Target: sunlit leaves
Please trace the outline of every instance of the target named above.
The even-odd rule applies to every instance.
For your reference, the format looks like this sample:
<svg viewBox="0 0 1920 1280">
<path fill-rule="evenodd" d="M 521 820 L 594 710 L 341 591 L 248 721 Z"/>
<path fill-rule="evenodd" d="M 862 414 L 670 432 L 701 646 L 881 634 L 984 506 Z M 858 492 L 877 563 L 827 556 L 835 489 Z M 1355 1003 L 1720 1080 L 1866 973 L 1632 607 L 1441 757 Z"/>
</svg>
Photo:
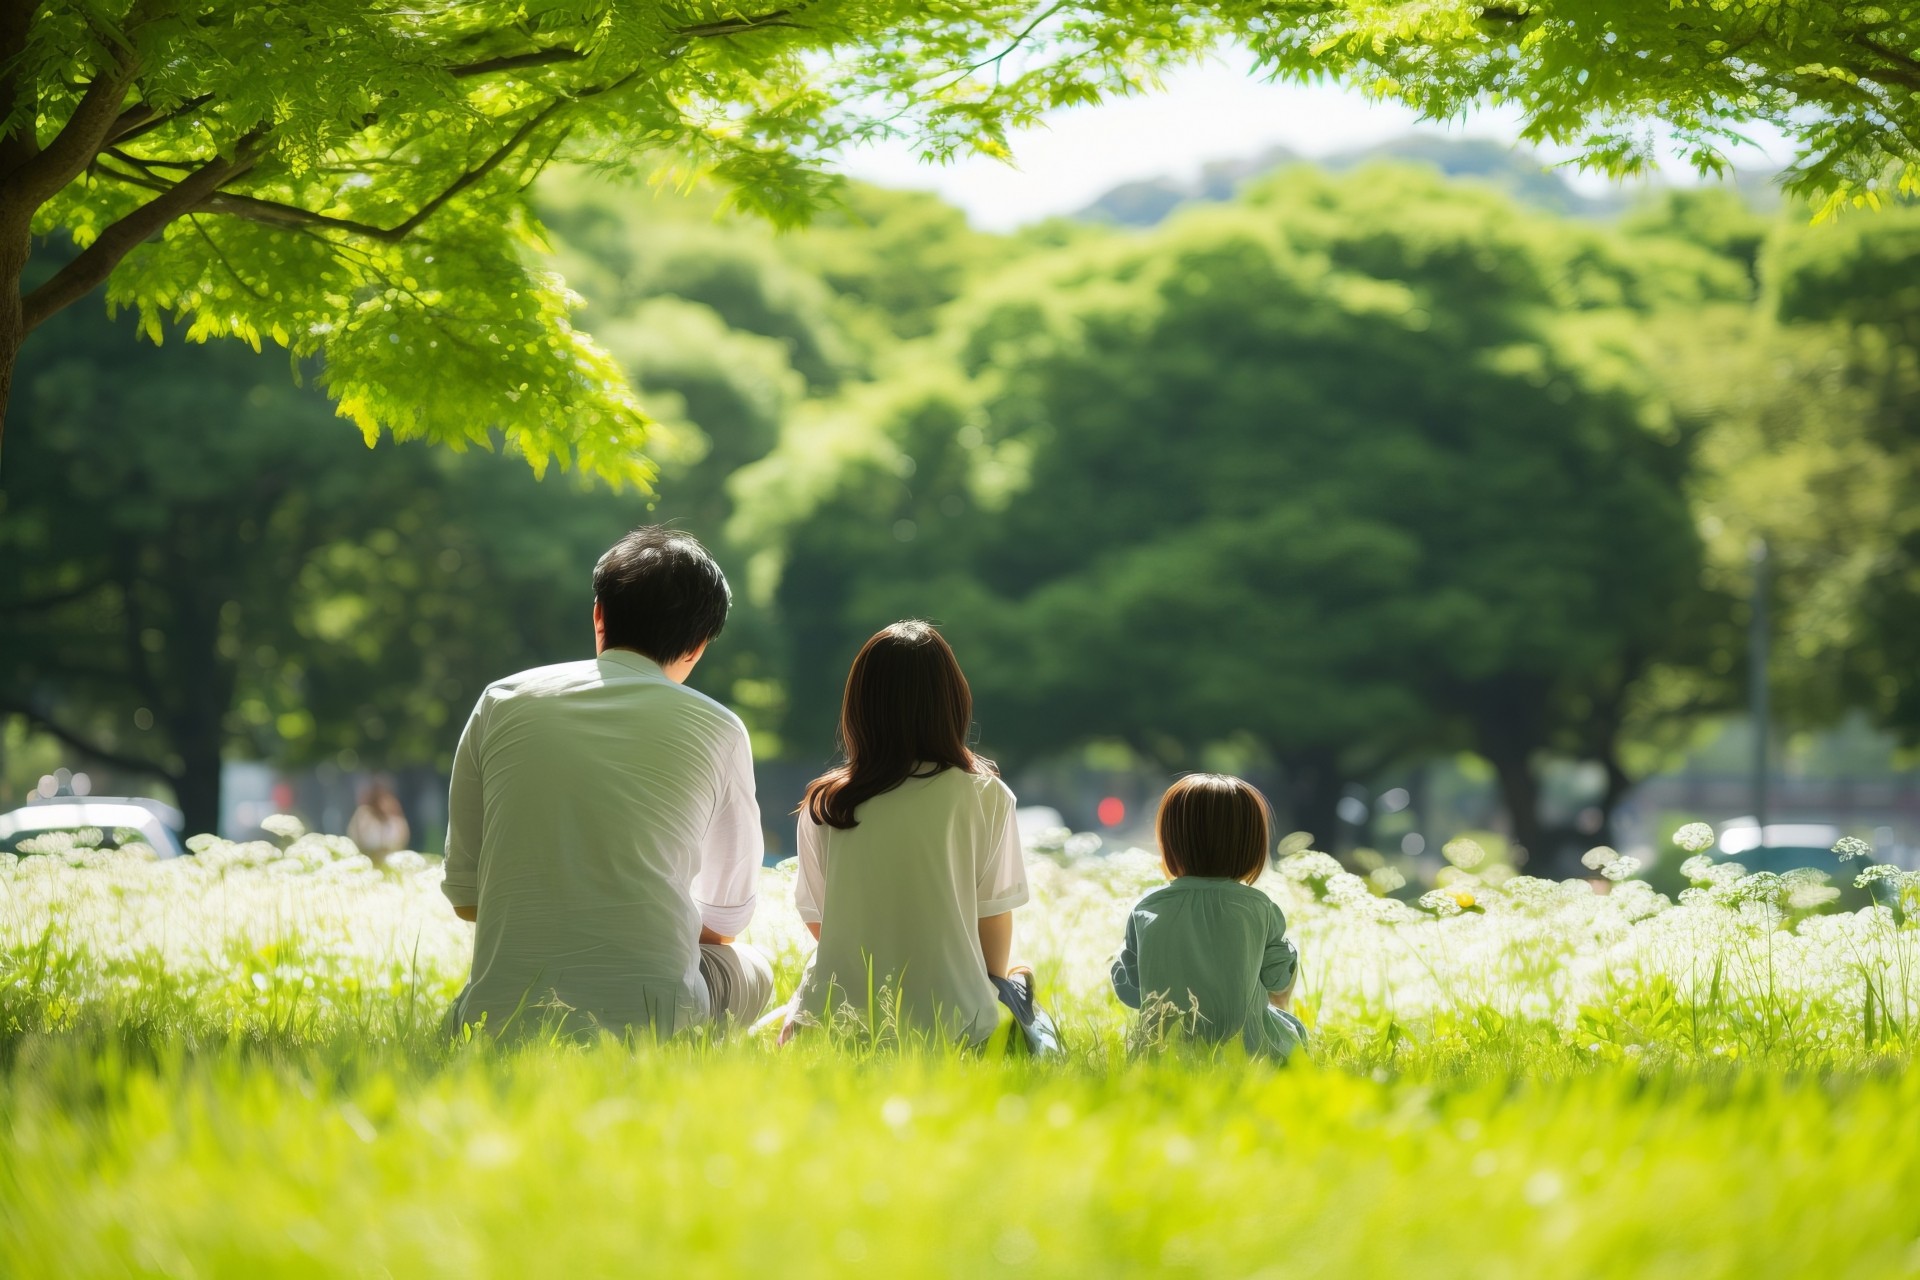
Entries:
<svg viewBox="0 0 1920 1280">
<path fill-rule="evenodd" d="M 520 195 L 544 166 L 560 160 L 648 178 L 676 166 L 684 181 L 711 180 L 729 205 L 786 226 L 802 222 L 834 192 L 827 159 L 863 138 L 906 136 L 939 158 L 970 149 L 1001 154 L 1008 130 L 1052 108 L 1127 89 L 1206 44 L 1202 5 L 1166 7 L 1135 23 L 1094 5 L 824 0 L 761 13 L 713 3 L 646 4 L 609 0 L 407 4 L 320 0 L 295 6 L 192 0 L 163 10 L 100 5 L 80 17 L 62 7 L 38 23 L 22 62 L 36 80 L 43 142 L 59 130 L 89 80 L 129 50 L 138 64 L 131 113 L 88 171 L 38 213 L 36 231 L 86 247 L 114 223 L 218 157 L 242 166 L 217 192 L 126 256 L 109 281 L 109 303 L 137 310 L 149 335 L 178 320 L 194 339 L 234 338 L 318 360 L 341 412 L 373 440 L 383 433 L 461 445 L 505 439 L 539 469 L 556 462 L 617 483 L 647 485 L 646 416 L 611 362 L 573 323 L 565 286 L 525 266 L 526 251 L 543 240 Z"/>
</svg>

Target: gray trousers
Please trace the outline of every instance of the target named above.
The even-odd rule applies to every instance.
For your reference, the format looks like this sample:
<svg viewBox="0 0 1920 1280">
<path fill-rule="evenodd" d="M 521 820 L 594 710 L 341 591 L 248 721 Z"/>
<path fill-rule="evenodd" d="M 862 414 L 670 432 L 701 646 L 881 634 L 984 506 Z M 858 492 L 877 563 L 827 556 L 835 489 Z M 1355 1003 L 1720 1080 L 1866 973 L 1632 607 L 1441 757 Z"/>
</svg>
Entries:
<svg viewBox="0 0 1920 1280">
<path fill-rule="evenodd" d="M 750 1025 L 766 1008 L 772 1000 L 774 980 L 770 963 L 762 953 L 750 945 L 736 942 L 727 944 L 700 944 L 699 969 L 708 990 L 714 1022 L 724 1028 Z"/>
</svg>

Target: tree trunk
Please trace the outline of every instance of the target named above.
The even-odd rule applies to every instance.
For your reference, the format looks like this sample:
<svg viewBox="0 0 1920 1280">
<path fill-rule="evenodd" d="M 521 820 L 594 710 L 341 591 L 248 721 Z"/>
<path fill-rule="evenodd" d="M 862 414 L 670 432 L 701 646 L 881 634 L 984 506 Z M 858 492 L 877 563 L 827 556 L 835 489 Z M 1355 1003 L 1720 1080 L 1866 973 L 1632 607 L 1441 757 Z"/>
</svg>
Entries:
<svg viewBox="0 0 1920 1280">
<path fill-rule="evenodd" d="M 4 459 L 4 441 L 6 421 L 17 358 L 26 337 L 21 291 L 21 283 L 30 249 L 30 238 L 26 227 L 0 226 L 0 460 Z"/>
<path fill-rule="evenodd" d="M 1283 802 L 1290 829 L 1310 832 L 1314 838 L 1314 848 L 1337 853 L 1342 834 L 1338 811 L 1343 779 L 1331 753 L 1311 753 L 1280 757 L 1283 774 Z"/>
<path fill-rule="evenodd" d="M 1525 866 L 1530 875 L 1555 876 L 1553 850 L 1539 815 L 1539 790 L 1528 750 L 1515 748 L 1491 752 L 1487 757 L 1496 771 L 1504 808 L 1508 816 L 1511 838 L 1515 847 L 1512 858 L 1516 866 Z"/>
<path fill-rule="evenodd" d="M 16 121 L 12 130 L 0 138 L 0 450 L 3 450 L 6 419 L 17 356 L 26 336 L 22 282 L 31 249 L 31 206 L 15 198 L 20 188 L 13 182 L 17 170 L 37 153 L 37 106 L 30 77 L 21 72 L 21 59 L 27 45 L 37 5 L 29 0 L 0 0 L 0 114 Z"/>
<path fill-rule="evenodd" d="M 1634 784 L 1633 778 L 1626 772 L 1613 748 L 1610 745 L 1599 760 L 1606 772 L 1605 788 L 1599 802 L 1601 820 L 1595 839 L 1595 843 L 1617 848 L 1618 841 L 1614 827 L 1616 810 Z"/>
<path fill-rule="evenodd" d="M 185 709 L 172 726 L 173 747 L 180 752 L 180 773 L 172 780 L 186 835 L 218 834 L 221 827 L 221 748 L 225 747 L 225 706 Z"/>
<path fill-rule="evenodd" d="M 217 585 L 194 577 L 191 566 L 170 557 L 161 587 L 170 594 L 173 606 L 169 612 L 168 657 L 159 678 L 163 683 L 169 736 L 182 762 L 176 785 L 187 834 L 218 833 L 221 814 L 221 762 L 226 739 L 226 719 L 232 705 L 237 677 L 235 662 L 220 655 L 222 593 Z M 128 623 L 137 637 L 140 620 L 130 613 Z"/>
<path fill-rule="evenodd" d="M 221 774 L 222 736 L 216 724 L 212 733 L 192 732 L 185 734 L 176 731 L 175 739 L 182 763 L 181 773 L 173 781 L 178 805 L 183 815 L 184 834 L 218 833 L 221 815 Z"/>
</svg>

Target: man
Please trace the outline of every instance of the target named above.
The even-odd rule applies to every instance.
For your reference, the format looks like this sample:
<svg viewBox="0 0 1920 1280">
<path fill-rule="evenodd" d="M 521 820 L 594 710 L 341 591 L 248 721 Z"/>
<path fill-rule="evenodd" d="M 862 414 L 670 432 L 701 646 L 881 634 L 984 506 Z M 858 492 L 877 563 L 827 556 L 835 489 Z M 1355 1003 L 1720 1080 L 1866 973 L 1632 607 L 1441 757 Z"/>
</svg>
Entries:
<svg viewBox="0 0 1920 1280">
<path fill-rule="evenodd" d="M 570 1030 L 644 1028 L 665 1035 L 697 1023 L 747 1024 L 770 1002 L 773 975 L 764 956 L 732 940 L 753 916 L 763 847 L 747 733 L 734 713 L 683 683 L 724 624 L 732 599 L 723 573 L 697 539 L 664 527 L 642 527 L 603 555 L 594 570 L 596 659 L 535 669 L 495 682 L 479 699 L 458 745 L 451 782 L 444 892 L 460 918 L 477 923 L 472 975 L 455 1008 L 455 1018 L 505 1036 L 554 1020 Z"/>
</svg>

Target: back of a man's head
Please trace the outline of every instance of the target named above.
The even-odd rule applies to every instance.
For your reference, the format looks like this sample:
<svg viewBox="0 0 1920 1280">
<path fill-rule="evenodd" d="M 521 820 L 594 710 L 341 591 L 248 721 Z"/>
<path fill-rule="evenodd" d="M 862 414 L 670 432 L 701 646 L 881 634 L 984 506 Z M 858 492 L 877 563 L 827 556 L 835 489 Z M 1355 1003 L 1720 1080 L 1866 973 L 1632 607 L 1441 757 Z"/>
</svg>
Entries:
<svg viewBox="0 0 1920 1280">
<path fill-rule="evenodd" d="M 688 655 L 721 633 L 731 604 L 730 588 L 718 564 L 696 537 L 661 526 L 644 526 L 626 535 L 599 559 L 593 577 L 595 600 L 601 606 L 605 647 L 632 649 L 665 665 Z"/>
</svg>

